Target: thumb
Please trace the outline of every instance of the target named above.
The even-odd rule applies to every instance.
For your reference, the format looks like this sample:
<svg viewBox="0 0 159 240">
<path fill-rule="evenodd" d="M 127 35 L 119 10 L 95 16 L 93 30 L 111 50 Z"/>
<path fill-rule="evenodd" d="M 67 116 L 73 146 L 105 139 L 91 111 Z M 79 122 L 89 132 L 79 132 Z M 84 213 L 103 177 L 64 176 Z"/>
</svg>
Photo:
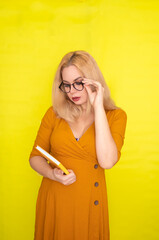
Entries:
<svg viewBox="0 0 159 240">
<path fill-rule="evenodd" d="M 61 174 L 62 170 L 58 168 L 56 168 L 54 169 L 55 173 L 56 174 Z"/>
</svg>

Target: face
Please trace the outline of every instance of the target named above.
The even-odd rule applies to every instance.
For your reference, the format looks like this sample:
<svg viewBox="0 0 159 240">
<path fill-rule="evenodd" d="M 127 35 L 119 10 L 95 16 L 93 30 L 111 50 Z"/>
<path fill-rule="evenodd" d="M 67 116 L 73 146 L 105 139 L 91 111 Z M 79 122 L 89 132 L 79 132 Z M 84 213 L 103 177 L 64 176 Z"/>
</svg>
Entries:
<svg viewBox="0 0 159 240">
<path fill-rule="evenodd" d="M 82 81 L 77 78 L 82 77 L 82 76 L 80 72 L 75 66 L 71 65 L 72 66 L 66 67 L 64 68 L 62 72 L 63 83 L 67 84 L 73 84 L 71 83 Z M 71 85 L 71 89 L 69 93 L 66 93 L 69 99 L 77 105 L 81 105 L 85 106 L 87 102 L 88 98 L 88 96 L 87 92 L 85 88 L 84 87 L 82 91 L 79 91 L 77 90 Z"/>
</svg>

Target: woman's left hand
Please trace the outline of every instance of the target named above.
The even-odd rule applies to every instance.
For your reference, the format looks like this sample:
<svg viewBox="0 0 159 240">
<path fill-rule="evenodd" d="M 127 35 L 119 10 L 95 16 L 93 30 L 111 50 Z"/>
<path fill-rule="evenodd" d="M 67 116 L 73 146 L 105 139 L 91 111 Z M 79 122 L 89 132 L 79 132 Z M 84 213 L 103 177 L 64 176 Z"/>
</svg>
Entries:
<svg viewBox="0 0 159 240">
<path fill-rule="evenodd" d="M 82 82 L 83 82 L 89 97 L 90 102 L 94 108 L 101 106 L 103 106 L 103 97 L 104 89 L 101 84 L 100 82 L 90 79 L 86 78 L 85 79 L 84 77 Z M 90 85 L 92 85 L 97 89 L 94 92 L 91 90 Z"/>
</svg>

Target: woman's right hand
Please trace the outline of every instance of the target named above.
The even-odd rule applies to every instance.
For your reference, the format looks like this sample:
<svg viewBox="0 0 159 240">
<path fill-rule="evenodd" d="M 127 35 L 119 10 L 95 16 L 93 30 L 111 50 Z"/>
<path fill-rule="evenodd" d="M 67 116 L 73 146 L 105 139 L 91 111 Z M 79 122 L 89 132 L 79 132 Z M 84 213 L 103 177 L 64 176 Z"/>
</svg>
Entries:
<svg viewBox="0 0 159 240">
<path fill-rule="evenodd" d="M 69 185 L 75 182 L 76 180 L 76 176 L 74 172 L 72 171 L 74 170 L 68 169 L 67 169 L 69 173 L 68 175 L 64 175 L 64 173 L 61 169 L 57 168 L 53 168 L 53 173 L 55 180 L 56 181 L 57 181 L 63 184 L 64 185 Z"/>
</svg>

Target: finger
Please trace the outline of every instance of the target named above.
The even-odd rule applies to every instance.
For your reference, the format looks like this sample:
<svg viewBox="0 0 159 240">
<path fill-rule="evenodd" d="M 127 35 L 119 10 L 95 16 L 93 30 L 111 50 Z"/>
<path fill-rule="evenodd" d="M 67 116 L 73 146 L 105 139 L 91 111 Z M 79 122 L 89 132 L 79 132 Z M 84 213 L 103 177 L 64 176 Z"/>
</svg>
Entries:
<svg viewBox="0 0 159 240">
<path fill-rule="evenodd" d="M 73 173 L 73 170 L 71 169 L 66 169 L 71 173 Z"/>
<path fill-rule="evenodd" d="M 73 177 L 75 177 L 75 174 L 73 170 L 69 169 L 67 169 L 69 172 L 69 174 L 65 176 L 68 176 L 68 178 Z"/>
<path fill-rule="evenodd" d="M 93 88 L 94 86 L 97 92 L 99 91 L 103 91 L 104 94 L 104 87 L 101 85 L 102 84 L 96 81 L 95 82 L 91 81 L 92 82 L 88 81 L 84 81 L 83 83 L 85 84 L 85 88 L 87 86 L 93 85 Z"/>
<path fill-rule="evenodd" d="M 92 91 L 89 86 L 85 86 L 87 92 L 89 96 L 91 95 Z"/>
<path fill-rule="evenodd" d="M 58 168 L 54 168 L 55 173 L 58 173 Z"/>
<path fill-rule="evenodd" d="M 85 78 L 81 81 L 84 82 L 95 84 L 99 86 L 100 85 L 101 85 L 99 82 L 91 79 L 87 79 Z"/>
<path fill-rule="evenodd" d="M 65 173 L 61 170 L 60 169 L 60 174 L 64 175 L 62 174 Z"/>
<path fill-rule="evenodd" d="M 88 83 L 92 84 L 96 82 L 90 79 L 83 79 L 82 82 L 84 83 Z"/>
<path fill-rule="evenodd" d="M 60 169 L 58 169 L 58 173 L 60 174 L 62 170 Z"/>
<path fill-rule="evenodd" d="M 75 176 L 74 178 L 66 180 L 65 183 L 66 185 L 71 184 L 76 181 L 76 180 Z"/>
<path fill-rule="evenodd" d="M 65 180 L 70 179 L 72 179 L 74 177 L 74 173 L 68 173 L 70 174 L 63 175 L 63 177 Z"/>
<path fill-rule="evenodd" d="M 55 173 L 59 175 L 62 175 L 63 173 L 63 171 L 61 169 L 57 168 L 55 168 Z"/>
</svg>

